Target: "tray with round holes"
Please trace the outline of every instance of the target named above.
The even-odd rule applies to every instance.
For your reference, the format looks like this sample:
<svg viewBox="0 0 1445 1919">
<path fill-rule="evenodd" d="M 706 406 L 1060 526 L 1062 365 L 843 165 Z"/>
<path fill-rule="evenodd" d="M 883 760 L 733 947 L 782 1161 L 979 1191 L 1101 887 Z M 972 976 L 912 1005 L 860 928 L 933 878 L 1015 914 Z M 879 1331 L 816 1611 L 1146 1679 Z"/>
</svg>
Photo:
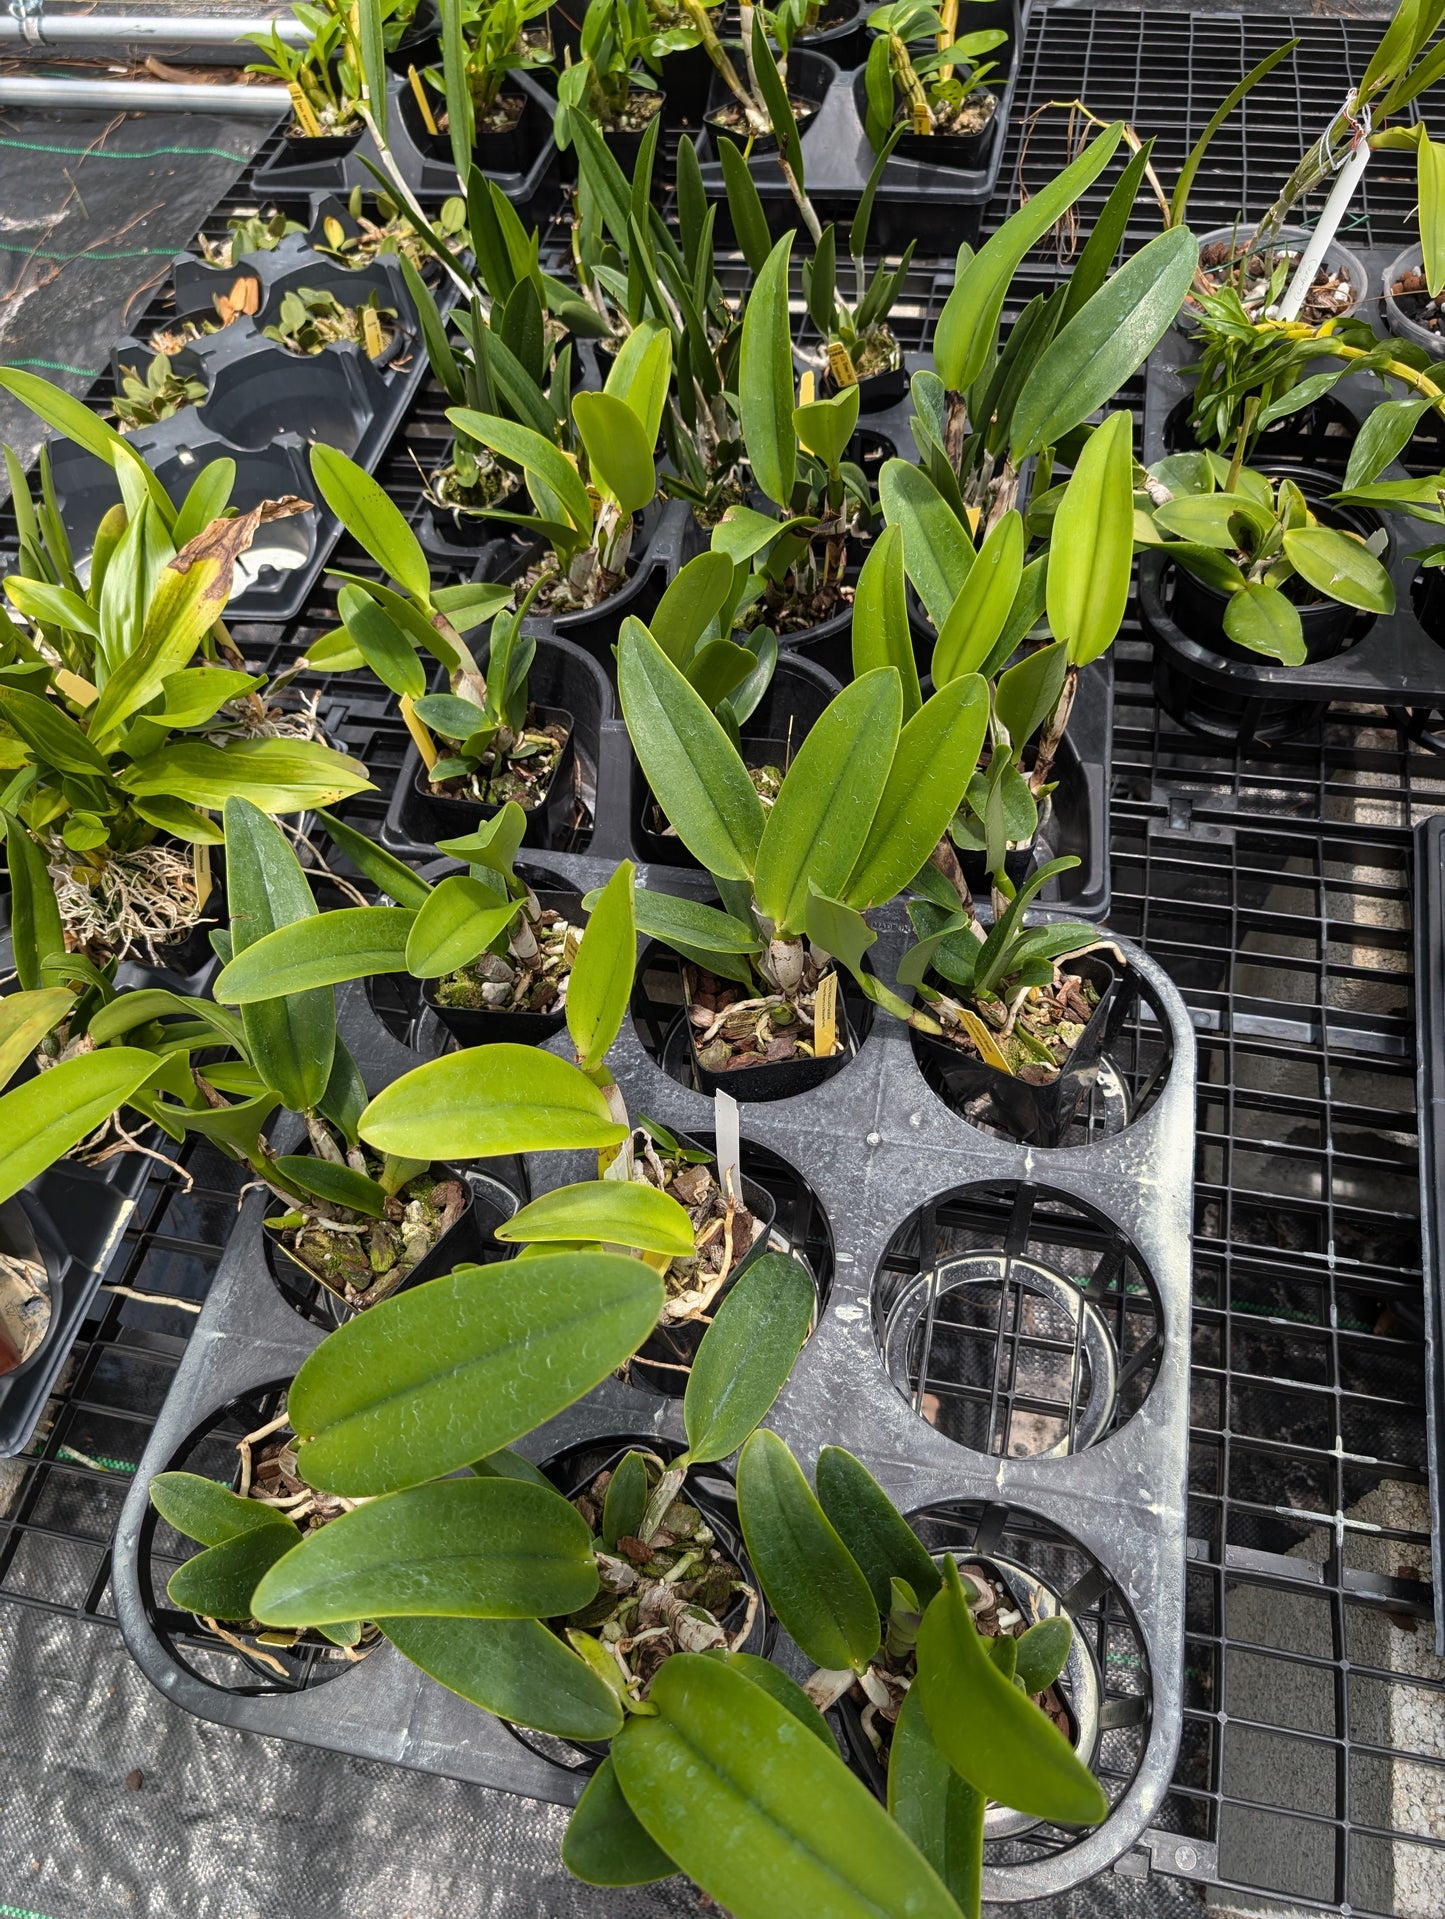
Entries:
<svg viewBox="0 0 1445 1919">
<path fill-rule="evenodd" d="M 1090 1832 L 1010 1824 L 989 1842 L 985 1897 L 1009 1901 L 1048 1897 L 1108 1867 L 1159 1814 L 1181 1731 L 1195 1052 L 1188 1014 L 1161 969 L 1136 948 L 1118 941 L 1129 993 L 1085 1102 L 1058 1146 L 1030 1145 L 1002 1133 L 987 1110 L 952 1111 L 923 1075 L 908 1028 L 850 997 L 855 1051 L 831 1080 L 801 1095 L 761 1104 L 740 1097 L 743 1170 L 776 1200 L 770 1243 L 804 1261 L 818 1290 L 816 1325 L 769 1420 L 810 1472 L 825 1443 L 853 1450 L 916 1523 L 930 1547 L 994 1563 L 1034 1609 L 1066 1612 L 1078 1633 L 1077 1687 L 1112 1813 Z M 356 1664 L 315 1653 L 259 1665 L 164 1608 L 165 1577 L 188 1546 L 157 1523 L 147 1495 L 154 1474 L 183 1465 L 222 1477 L 235 1468 L 234 1440 L 275 1416 L 287 1381 L 323 1335 L 288 1305 L 268 1274 L 261 1246 L 262 1196 L 249 1196 L 125 1506 L 115 1545 L 116 1608 L 132 1655 L 169 1698 L 208 1719 L 564 1803 L 577 1798 L 584 1776 L 567 1757 L 532 1748 L 381 1646 Z M 692 1085 L 681 979 L 674 955 L 645 943 L 630 1013 L 610 1059 L 630 1111 L 709 1142 L 714 1108 Z M 433 1014 L 388 981 L 338 989 L 343 1032 L 372 1092 L 450 1043 Z M 672 1445 L 683 1437 L 681 1400 L 614 1377 L 519 1447 L 542 1464 L 585 1442 Z M 590 1175 L 588 1155 L 555 1153 L 469 1169 L 519 1200 Z M 617 858 L 526 849 L 532 884 L 584 892 L 606 880 Z M 891 979 L 908 931 L 897 905 L 879 914 L 872 962 Z M 705 876 L 659 865 L 641 872 L 646 884 L 706 898 Z M 802 1657 L 780 1633 L 773 1654 L 799 1673 Z"/>
</svg>

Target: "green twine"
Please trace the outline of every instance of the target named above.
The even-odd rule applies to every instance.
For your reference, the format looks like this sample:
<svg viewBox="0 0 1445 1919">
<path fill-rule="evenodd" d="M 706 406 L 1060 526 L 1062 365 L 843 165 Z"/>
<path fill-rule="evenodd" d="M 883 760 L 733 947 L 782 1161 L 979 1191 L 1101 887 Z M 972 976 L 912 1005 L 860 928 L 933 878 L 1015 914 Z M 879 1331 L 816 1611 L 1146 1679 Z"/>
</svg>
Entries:
<svg viewBox="0 0 1445 1919">
<path fill-rule="evenodd" d="M 108 151 L 92 147 L 80 148 L 63 144 L 35 142 L 0 137 L 0 146 L 24 150 L 73 155 L 89 159 L 134 161 L 163 156 L 194 157 L 205 156 L 220 157 L 242 166 L 250 156 L 215 147 L 185 147 L 173 146 L 140 152 Z M 0 1907 L 0 1915 L 7 1913 L 9 1908 Z"/>
<path fill-rule="evenodd" d="M 87 368 L 36 358 L 23 358 L 5 363 L 9 365 L 38 368 L 45 370 L 67 373 L 92 379 L 100 377 L 101 370 Z M 0 1907 L 0 1914 L 5 1910 Z"/>
</svg>

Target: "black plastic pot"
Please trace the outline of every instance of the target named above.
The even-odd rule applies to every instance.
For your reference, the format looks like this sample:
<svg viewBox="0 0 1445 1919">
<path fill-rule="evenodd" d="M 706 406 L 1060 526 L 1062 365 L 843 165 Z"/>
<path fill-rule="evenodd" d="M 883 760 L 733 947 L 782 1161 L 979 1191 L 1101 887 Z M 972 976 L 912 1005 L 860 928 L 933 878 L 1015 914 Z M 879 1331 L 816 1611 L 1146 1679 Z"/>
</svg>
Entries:
<svg viewBox="0 0 1445 1919">
<path fill-rule="evenodd" d="M 461 1216 L 387 1298 L 391 1298 L 462 1264 L 483 1264 L 508 1258 L 513 1249 L 494 1239 L 494 1229 L 512 1215 L 517 1206 L 516 1198 L 499 1183 L 453 1166 L 441 1166 L 437 1176 L 460 1180 L 468 1189 L 471 1199 Z M 266 1265 L 280 1294 L 295 1311 L 312 1324 L 331 1330 L 357 1314 L 288 1250 L 279 1231 L 263 1226 Z"/>
<path fill-rule="evenodd" d="M 837 1004 L 838 1036 L 843 1044 L 829 1059 L 802 1058 L 717 1072 L 703 1067 L 698 1057 L 691 1019 L 691 999 L 685 999 L 686 1031 L 692 1077 L 700 1092 L 710 1098 L 721 1091 L 743 1103 L 769 1102 L 803 1095 L 826 1083 L 845 1067 L 856 1054 L 859 1042 L 851 1024 L 840 981 Z"/>
<path fill-rule="evenodd" d="M 621 1436 L 573 1447 L 543 1463 L 542 1471 L 568 1500 L 585 1491 L 603 1470 L 614 1469 L 628 1450 L 652 1451 L 670 1462 L 683 1450 L 669 1441 L 651 1441 Z M 750 1584 L 757 1587 L 742 1537 L 733 1483 L 719 1466 L 691 1467 L 683 1481 L 683 1495 L 706 1516 L 723 1550 Z M 595 1771 L 609 1750 L 605 1743 L 568 1741 L 503 1721 L 514 1738 L 553 1767 L 584 1778 Z M 747 1639 L 736 1649 L 766 1656 L 776 1632 L 773 1618 L 759 1591 L 759 1603 Z M 734 1634 L 742 1628 L 746 1602 L 741 1595 L 722 1621 Z"/>
<path fill-rule="evenodd" d="M 866 24 L 869 7 L 858 0 L 829 0 L 820 10 L 818 27 L 814 31 L 801 34 L 794 43 L 797 48 L 822 54 L 845 69 L 858 64 L 866 57 L 869 35 Z"/>
<path fill-rule="evenodd" d="M 537 703 L 534 710 L 540 725 L 560 725 L 566 728 L 566 737 L 547 784 L 531 807 L 524 809 L 528 820 L 523 844 L 536 846 L 548 844 L 551 818 L 559 805 L 570 805 L 575 753 L 573 715 L 565 708 Z M 437 791 L 431 785 L 426 767 L 419 764 L 412 778 L 415 795 L 437 825 L 437 838 L 462 837 L 500 812 L 505 802 L 482 802 Z"/>
<path fill-rule="evenodd" d="M 750 135 L 746 129 L 730 123 L 724 116 L 729 108 L 736 106 L 735 97 L 722 81 L 715 77 L 709 106 L 704 117 L 704 123 L 715 154 L 720 143 L 726 141 L 753 156 L 775 155 L 778 149 L 776 135 L 770 131 Z M 789 97 L 800 134 L 805 132 L 820 110 L 820 99 L 806 92 L 806 69 L 799 71 L 803 63 L 795 59 L 790 61 Z M 796 75 L 796 91 L 793 83 Z"/>
<path fill-rule="evenodd" d="M 557 716 L 570 722 L 569 739 L 550 783 L 545 803 L 529 811 L 525 844 L 538 847 L 571 844 L 584 769 L 595 778 L 601 726 L 612 714 L 612 697 L 605 673 L 584 652 L 560 639 L 539 635 L 529 678 L 529 693 L 537 709 L 548 717 Z M 390 800 L 380 839 L 390 851 L 411 859 L 434 857 L 437 840 L 463 836 L 499 809 L 431 792 L 419 752 L 410 745 Z"/>
<path fill-rule="evenodd" d="M 440 1003 L 436 996 L 437 981 L 428 980 L 422 983 L 422 1002 L 450 1032 L 461 1048 L 501 1042 L 539 1046 L 565 1028 L 565 1009 L 543 1012 L 500 1012 L 487 1009 L 452 1007 Z M 540 905 L 562 912 L 573 925 L 586 923 L 581 894 L 540 890 L 536 896 Z"/>
<path fill-rule="evenodd" d="M 975 132 L 965 134 L 937 133 L 921 135 L 909 131 L 900 138 L 893 152 L 904 158 L 935 167 L 965 170 L 983 168 L 999 132 L 999 111 L 997 105 L 984 126 Z"/>
<path fill-rule="evenodd" d="M 1052 1081 L 1038 1086 L 958 1050 L 948 1042 L 912 1029 L 913 1049 L 928 1082 L 952 1109 L 972 1123 L 989 1126 L 1024 1143 L 1054 1148 L 1062 1144 L 1099 1085 L 1109 1046 L 1138 1004 L 1138 986 L 1103 953 L 1092 953 L 1065 963 L 1065 970 L 1093 984 L 1100 999 L 1067 1062 Z M 935 975 L 930 983 L 948 994 L 955 990 Z M 1147 1089 L 1145 1104 L 1157 1092 L 1158 1078 Z"/>
<path fill-rule="evenodd" d="M 622 129 L 603 129 L 603 141 L 629 180 L 634 174 L 648 128 L 644 127 L 638 130 Z M 666 115 L 666 92 L 661 92 L 656 96 L 660 102 L 655 117 Z"/>
</svg>

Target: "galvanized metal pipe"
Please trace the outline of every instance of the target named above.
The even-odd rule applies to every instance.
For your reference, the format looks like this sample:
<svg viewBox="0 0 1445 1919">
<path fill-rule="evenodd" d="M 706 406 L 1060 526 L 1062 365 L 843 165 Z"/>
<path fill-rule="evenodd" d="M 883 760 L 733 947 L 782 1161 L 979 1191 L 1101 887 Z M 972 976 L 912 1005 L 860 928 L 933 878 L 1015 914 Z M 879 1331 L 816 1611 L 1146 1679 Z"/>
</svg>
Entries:
<svg viewBox="0 0 1445 1919">
<path fill-rule="evenodd" d="M 291 106 L 289 92 L 281 86 L 226 84 L 190 84 L 120 79 L 104 80 L 76 77 L 38 77 L 0 76 L 0 106 L 35 106 L 53 108 L 212 112 L 272 119 Z"/>
<path fill-rule="evenodd" d="M 241 18 L 179 16 L 161 12 L 139 15 L 98 12 L 90 14 L 53 14 L 42 11 L 35 17 L 39 40 L 31 40 L 21 19 L 6 10 L 0 11 L 0 42 L 18 41 L 46 47 L 82 43 L 90 44 L 129 43 L 175 46 L 227 46 L 242 42 L 245 36 L 275 29 L 284 43 L 294 46 L 306 45 L 311 36 L 304 24 L 292 16 Z"/>
</svg>

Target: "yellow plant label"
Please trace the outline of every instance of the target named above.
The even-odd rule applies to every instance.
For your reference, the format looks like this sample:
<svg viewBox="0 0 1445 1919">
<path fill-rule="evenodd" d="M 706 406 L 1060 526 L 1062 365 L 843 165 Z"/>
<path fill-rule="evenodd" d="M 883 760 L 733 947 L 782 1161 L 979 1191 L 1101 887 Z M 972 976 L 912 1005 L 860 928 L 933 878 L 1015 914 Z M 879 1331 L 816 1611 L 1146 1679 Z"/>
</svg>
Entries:
<svg viewBox="0 0 1445 1919">
<path fill-rule="evenodd" d="M 814 1024 L 814 1052 L 817 1059 L 829 1059 L 836 1050 L 837 1024 L 837 974 L 831 971 L 819 981 L 815 1001 Z"/>
<path fill-rule="evenodd" d="M 294 82 L 288 82 L 288 88 L 296 118 L 306 137 L 321 138 L 322 129 L 309 100 L 299 85 Z"/>
<path fill-rule="evenodd" d="M 933 125 L 930 110 L 926 101 L 917 99 L 913 106 L 913 133 L 920 136 L 932 135 Z"/>
<path fill-rule="evenodd" d="M 62 693 L 80 707 L 87 707 L 98 698 L 97 690 L 91 683 L 67 669 L 61 668 L 54 673 L 54 683 Z"/>
<path fill-rule="evenodd" d="M 364 341 L 368 357 L 375 359 L 379 357 L 384 349 L 385 344 L 379 312 L 373 307 L 364 307 L 361 312 Z"/>
<path fill-rule="evenodd" d="M 439 132 L 424 86 L 415 66 L 411 64 L 408 68 L 408 79 L 411 90 L 427 131 L 431 136 L 437 136 Z"/>
<path fill-rule="evenodd" d="M 814 403 L 816 394 L 815 375 L 810 369 L 801 374 L 799 384 L 799 407 L 806 406 Z"/>
<path fill-rule="evenodd" d="M 428 771 L 435 765 L 438 756 L 434 742 L 428 728 L 415 713 L 410 696 L 403 695 L 400 700 L 400 707 L 404 721 Z"/>
<path fill-rule="evenodd" d="M 1006 1073 L 1012 1073 L 1012 1068 L 986 1023 L 974 1011 L 960 1006 L 959 1011 L 961 1023 L 986 1063 Z"/>
<path fill-rule="evenodd" d="M 192 851 L 194 876 L 198 910 L 204 909 L 212 890 L 213 880 L 210 857 L 210 845 L 200 842 L 193 842 Z"/>
<path fill-rule="evenodd" d="M 840 388 L 859 385 L 858 376 L 846 346 L 840 341 L 832 341 L 828 347 L 829 372 L 835 387 Z"/>
</svg>

